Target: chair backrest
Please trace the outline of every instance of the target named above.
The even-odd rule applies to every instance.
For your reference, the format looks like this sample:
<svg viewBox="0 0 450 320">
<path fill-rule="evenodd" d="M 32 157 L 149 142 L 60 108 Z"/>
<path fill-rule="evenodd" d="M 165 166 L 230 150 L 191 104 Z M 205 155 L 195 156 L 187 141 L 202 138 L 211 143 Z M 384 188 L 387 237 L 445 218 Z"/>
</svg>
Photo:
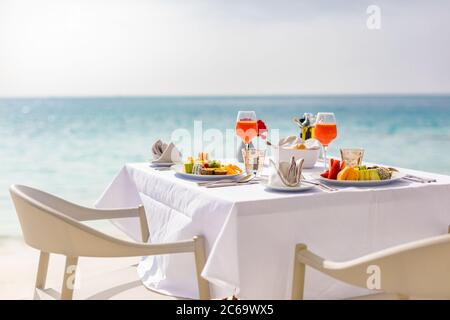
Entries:
<svg viewBox="0 0 450 320">
<path fill-rule="evenodd" d="M 450 298 L 450 235 L 443 235 L 394 247 L 347 262 L 341 263 L 337 262 L 323 261 L 324 272 L 345 282 L 358 286 L 371 289 L 380 289 L 388 293 L 410 296 L 437 298 Z"/>
<path fill-rule="evenodd" d="M 125 256 L 134 256 L 139 249 L 139 245 L 109 236 L 79 222 L 64 213 L 64 202 L 56 201 L 61 199 L 37 189 L 21 185 L 13 185 L 10 189 L 11 194 L 21 226 L 25 242 L 29 245 L 37 249 L 45 252 L 62 254 L 75 257 L 80 256 L 104 257 Z M 135 250 L 129 246 L 135 246 Z"/>
</svg>

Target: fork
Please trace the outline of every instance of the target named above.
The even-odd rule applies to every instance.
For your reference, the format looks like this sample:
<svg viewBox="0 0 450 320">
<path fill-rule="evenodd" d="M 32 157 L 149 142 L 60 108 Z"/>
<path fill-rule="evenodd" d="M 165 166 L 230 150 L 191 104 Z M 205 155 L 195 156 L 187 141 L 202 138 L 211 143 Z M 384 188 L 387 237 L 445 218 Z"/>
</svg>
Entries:
<svg viewBox="0 0 450 320">
<path fill-rule="evenodd" d="M 419 180 L 421 182 L 426 183 L 437 182 L 437 180 L 436 179 L 424 178 L 417 176 L 409 174 L 408 173 L 405 177 L 405 178 Z"/>
<path fill-rule="evenodd" d="M 319 182 L 312 181 L 308 180 L 302 180 L 300 181 L 309 184 L 311 184 L 319 187 L 325 190 L 332 192 L 338 191 L 338 189 L 336 188 L 331 187 L 326 185 Z"/>
</svg>

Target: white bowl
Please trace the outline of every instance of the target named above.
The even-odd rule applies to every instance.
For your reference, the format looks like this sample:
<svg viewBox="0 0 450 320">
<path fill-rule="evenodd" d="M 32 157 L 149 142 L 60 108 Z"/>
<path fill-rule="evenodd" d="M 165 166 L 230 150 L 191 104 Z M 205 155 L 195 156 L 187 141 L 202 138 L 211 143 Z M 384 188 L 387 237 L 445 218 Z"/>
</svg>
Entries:
<svg viewBox="0 0 450 320">
<path fill-rule="evenodd" d="M 277 162 L 289 162 L 293 156 L 295 160 L 304 159 L 303 168 L 313 168 L 318 159 L 320 152 L 320 148 L 314 149 L 305 149 L 301 150 L 284 148 L 281 147 L 274 150 L 274 157 Z"/>
</svg>

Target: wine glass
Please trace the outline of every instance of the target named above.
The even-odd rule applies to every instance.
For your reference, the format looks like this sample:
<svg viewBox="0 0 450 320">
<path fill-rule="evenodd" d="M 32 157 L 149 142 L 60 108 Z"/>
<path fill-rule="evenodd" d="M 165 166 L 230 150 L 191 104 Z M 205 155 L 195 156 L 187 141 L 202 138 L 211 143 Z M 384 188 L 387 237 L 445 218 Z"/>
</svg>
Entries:
<svg viewBox="0 0 450 320">
<path fill-rule="evenodd" d="M 237 116 L 236 127 L 236 133 L 242 140 L 245 146 L 245 149 L 248 150 L 250 141 L 257 136 L 258 131 L 258 127 L 257 123 L 256 114 L 254 111 L 239 111 Z"/>
<path fill-rule="evenodd" d="M 325 167 L 325 171 L 328 167 L 327 154 L 327 149 L 330 143 L 336 138 L 337 134 L 337 129 L 335 117 L 334 113 L 327 113 L 319 112 L 316 118 L 316 122 L 314 130 L 314 135 L 317 140 L 321 143 L 323 147 Z"/>
</svg>

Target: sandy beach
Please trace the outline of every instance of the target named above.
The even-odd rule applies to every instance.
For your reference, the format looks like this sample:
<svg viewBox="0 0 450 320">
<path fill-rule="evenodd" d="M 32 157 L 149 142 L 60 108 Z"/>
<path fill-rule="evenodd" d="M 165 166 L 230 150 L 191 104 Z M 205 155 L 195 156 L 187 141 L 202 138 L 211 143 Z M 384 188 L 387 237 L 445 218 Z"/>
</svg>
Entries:
<svg viewBox="0 0 450 320">
<path fill-rule="evenodd" d="M 48 273 L 46 290 L 34 292 L 34 286 L 39 256 L 38 251 L 26 245 L 22 239 L 18 237 L 0 239 L 0 255 L 1 259 L 0 268 L 0 300 L 57 299 L 60 291 L 64 265 L 64 256 L 51 254 Z M 80 283 L 80 289 L 75 291 L 74 299 L 175 299 L 172 297 L 164 296 L 145 289 L 137 275 L 135 267 L 139 260 L 139 256 L 129 258 L 80 258 L 78 272 Z"/>
</svg>

